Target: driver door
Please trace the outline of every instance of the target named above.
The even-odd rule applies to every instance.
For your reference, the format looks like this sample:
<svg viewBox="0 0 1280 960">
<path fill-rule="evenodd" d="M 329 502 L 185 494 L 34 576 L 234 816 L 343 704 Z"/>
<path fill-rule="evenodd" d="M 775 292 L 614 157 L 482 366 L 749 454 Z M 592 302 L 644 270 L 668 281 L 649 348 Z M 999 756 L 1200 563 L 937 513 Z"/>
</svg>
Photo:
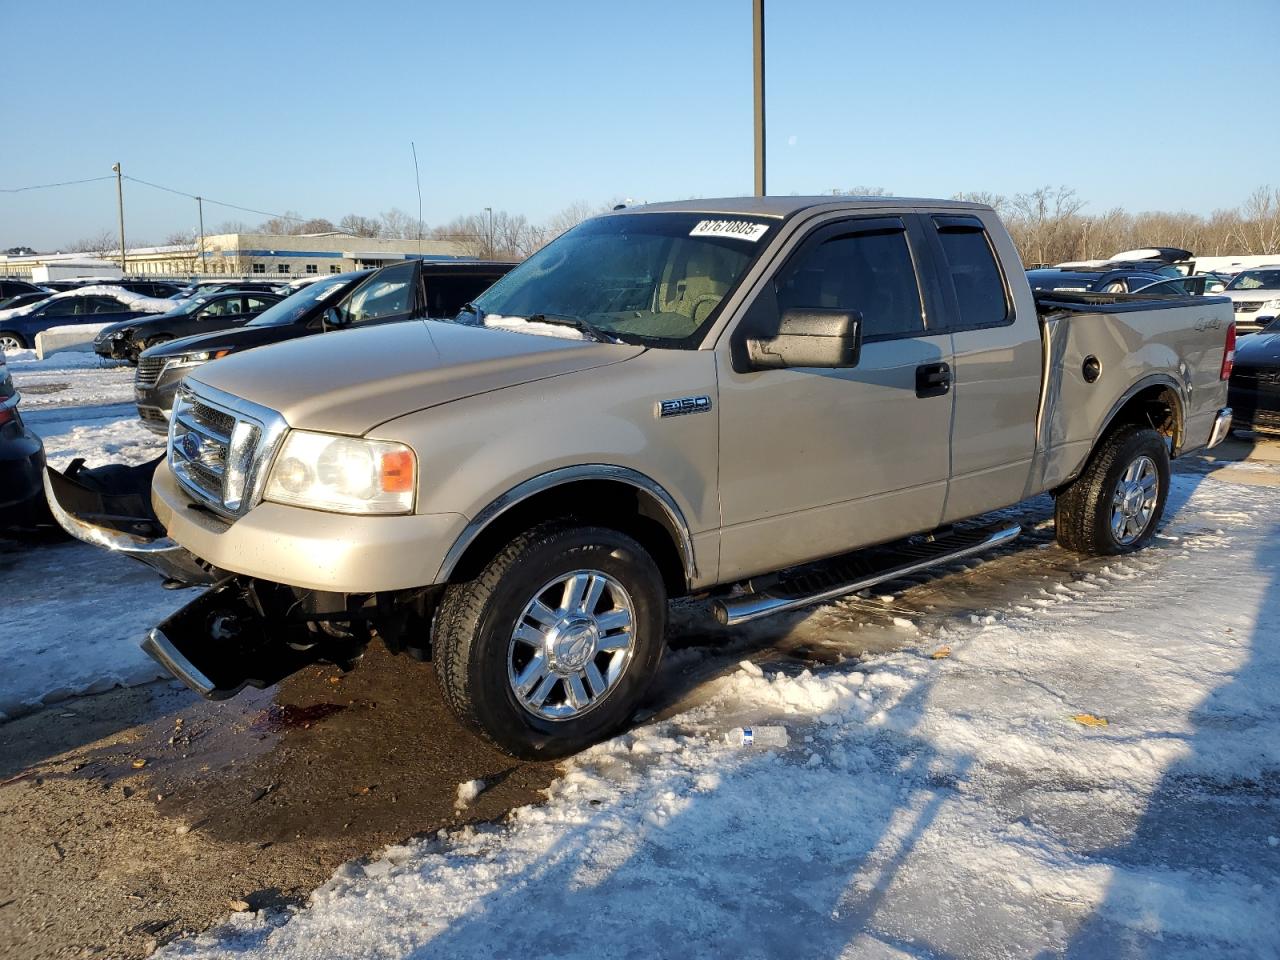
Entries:
<svg viewBox="0 0 1280 960">
<path fill-rule="evenodd" d="M 950 389 L 951 337 L 928 332 L 925 306 L 937 296 L 921 284 L 924 243 L 912 218 L 882 217 L 845 218 L 816 227 L 795 249 L 761 290 L 729 336 L 729 349 L 718 350 L 720 414 L 721 580 L 727 582 L 934 528 L 940 523 L 949 476 L 952 399 Z M 862 314 L 863 344 L 858 365 L 843 369 L 750 370 L 745 360 L 744 339 L 775 332 L 782 311 L 804 307 L 856 311 Z"/>
</svg>

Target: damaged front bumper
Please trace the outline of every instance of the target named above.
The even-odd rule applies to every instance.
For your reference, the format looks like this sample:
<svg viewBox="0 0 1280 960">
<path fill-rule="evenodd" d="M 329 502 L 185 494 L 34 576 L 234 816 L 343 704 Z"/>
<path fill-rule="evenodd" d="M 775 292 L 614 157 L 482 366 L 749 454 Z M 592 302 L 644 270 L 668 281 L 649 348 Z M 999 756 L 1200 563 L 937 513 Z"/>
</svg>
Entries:
<svg viewBox="0 0 1280 960">
<path fill-rule="evenodd" d="M 139 467 L 111 466 L 83 472 L 76 463 L 64 474 L 46 467 L 43 484 L 52 516 L 73 537 L 149 565 L 166 578 L 166 586 L 209 586 L 204 592 L 148 632 L 141 648 L 173 675 L 206 699 L 227 699 L 248 686 L 268 688 L 310 664 L 320 662 L 351 668 L 376 632 L 391 650 L 425 658 L 429 645 L 429 627 L 436 591 L 430 588 L 382 593 L 350 594 L 311 590 L 229 573 L 203 561 L 170 538 L 151 508 L 150 487 L 158 461 Z"/>
<path fill-rule="evenodd" d="M 157 462 L 142 467 L 120 470 L 103 481 L 94 476 L 94 471 L 69 470 L 67 475 L 46 466 L 43 478 L 45 496 L 54 519 L 72 537 L 121 555 L 131 557 L 153 568 L 171 584 L 177 586 L 212 585 L 221 578 L 221 572 L 206 564 L 167 536 L 150 506 L 150 479 Z"/>
</svg>

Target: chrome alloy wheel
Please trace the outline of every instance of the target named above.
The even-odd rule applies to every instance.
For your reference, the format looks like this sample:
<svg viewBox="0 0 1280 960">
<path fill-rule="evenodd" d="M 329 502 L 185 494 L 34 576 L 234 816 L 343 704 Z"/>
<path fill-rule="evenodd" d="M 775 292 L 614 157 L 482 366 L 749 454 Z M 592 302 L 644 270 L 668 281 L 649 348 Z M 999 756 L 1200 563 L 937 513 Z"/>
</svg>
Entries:
<svg viewBox="0 0 1280 960">
<path fill-rule="evenodd" d="M 631 660 L 634 647 L 634 610 L 631 597 L 617 580 L 599 571 L 577 570 L 557 577 L 539 590 L 517 620 L 508 648 L 508 680 L 520 704 L 533 715 L 549 720 L 573 720 L 597 706 L 616 688 Z"/>
<path fill-rule="evenodd" d="M 21 342 L 15 336 L 7 334 L 0 334 L 0 351 L 7 353 L 12 353 L 17 351 L 23 349 Z"/>
<path fill-rule="evenodd" d="M 1118 482 L 1112 499 L 1111 522 L 1111 533 L 1119 545 L 1129 545 L 1139 539 L 1146 530 L 1154 513 L 1159 491 L 1159 475 L 1154 461 L 1146 456 L 1140 456 L 1130 464 Z"/>
</svg>

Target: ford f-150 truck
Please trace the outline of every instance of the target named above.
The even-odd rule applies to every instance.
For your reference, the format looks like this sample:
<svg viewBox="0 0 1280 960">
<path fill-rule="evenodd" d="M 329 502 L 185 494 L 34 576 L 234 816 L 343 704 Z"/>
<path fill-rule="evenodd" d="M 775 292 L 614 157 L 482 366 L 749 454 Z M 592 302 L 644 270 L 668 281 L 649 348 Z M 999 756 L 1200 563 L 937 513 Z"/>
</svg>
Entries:
<svg viewBox="0 0 1280 960">
<path fill-rule="evenodd" d="M 449 321 L 416 321 L 284 343 L 211 362 L 189 374 L 174 409 L 166 456 L 155 470 L 150 498 L 106 495 L 50 470 L 45 477 L 52 509 L 74 535 L 147 560 L 175 581 L 212 587 L 145 637 L 144 648 L 194 689 L 215 698 L 275 683 L 310 662 L 353 665 L 371 640 L 432 662 L 447 701 L 465 724 L 515 756 L 562 756 L 616 731 L 630 719 L 662 656 L 669 598 L 703 596 L 727 625 L 810 604 L 1011 540 L 1018 527 L 972 519 L 1048 491 L 1056 497 L 1057 539 L 1082 553 L 1117 554 L 1140 548 L 1153 537 L 1169 490 L 1169 458 L 1219 442 L 1231 425 L 1225 399 L 1234 346 L 1231 306 L 1224 298 L 1056 293 L 1034 297 L 1009 236 L 989 206 L 928 200 L 774 198 L 665 203 L 617 211 L 582 223 L 533 255 Z"/>
</svg>

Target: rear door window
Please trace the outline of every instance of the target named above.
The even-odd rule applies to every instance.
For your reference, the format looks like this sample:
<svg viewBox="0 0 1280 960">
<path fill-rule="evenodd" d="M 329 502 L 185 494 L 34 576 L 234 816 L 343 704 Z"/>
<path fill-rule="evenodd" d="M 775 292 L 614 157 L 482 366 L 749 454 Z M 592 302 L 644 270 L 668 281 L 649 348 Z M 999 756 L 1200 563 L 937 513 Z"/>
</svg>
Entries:
<svg viewBox="0 0 1280 960">
<path fill-rule="evenodd" d="M 988 235 L 980 219 L 973 216 L 950 216 L 934 215 L 932 219 L 937 232 L 943 258 L 944 272 L 949 278 L 955 294 L 958 316 L 950 326 L 952 330 L 976 329 L 1002 325 L 1011 321 L 1011 306 L 1003 276 Z"/>
<path fill-rule="evenodd" d="M 895 217 L 843 222 L 821 230 L 775 277 L 775 289 L 779 313 L 791 309 L 824 309 L 856 311 L 862 315 L 864 341 L 922 335 L 924 331 L 924 315 L 918 279 L 904 224 Z"/>
</svg>

